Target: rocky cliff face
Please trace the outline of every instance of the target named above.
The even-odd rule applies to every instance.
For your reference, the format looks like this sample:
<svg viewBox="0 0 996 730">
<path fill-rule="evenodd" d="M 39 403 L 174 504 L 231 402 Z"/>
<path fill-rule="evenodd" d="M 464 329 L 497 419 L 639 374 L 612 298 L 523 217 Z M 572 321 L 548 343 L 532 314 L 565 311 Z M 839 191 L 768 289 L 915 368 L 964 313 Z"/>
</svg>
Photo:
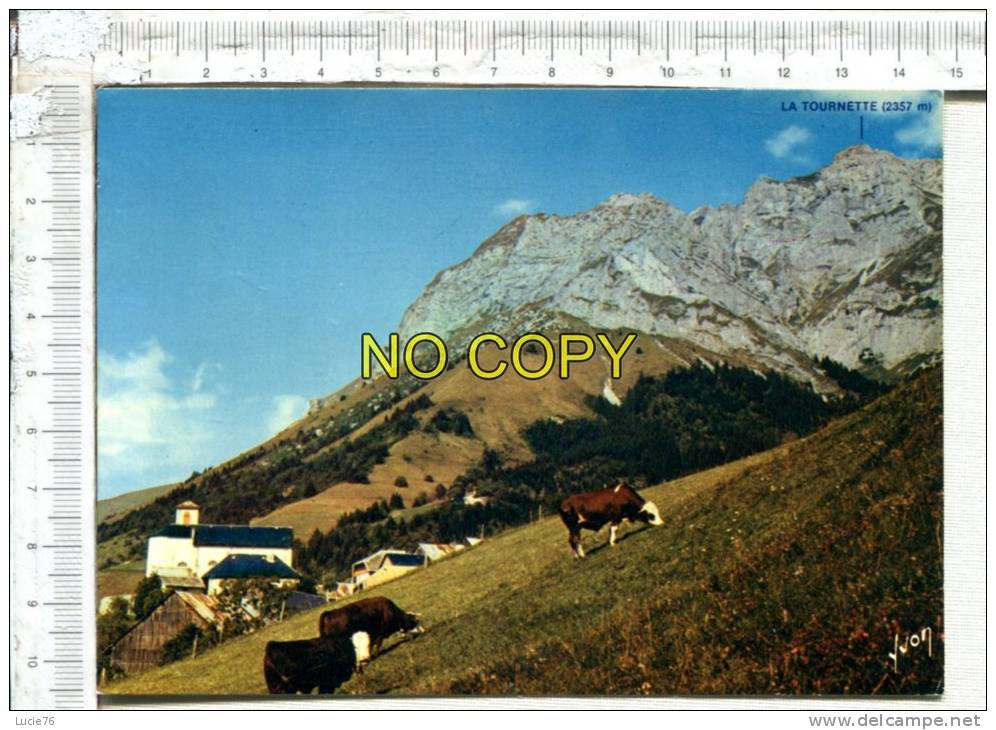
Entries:
<svg viewBox="0 0 996 730">
<path fill-rule="evenodd" d="M 615 194 L 592 210 L 567 217 L 540 215 L 519 217 L 501 229 L 464 262 L 440 272 L 405 313 L 400 328 L 403 337 L 426 329 L 461 343 L 478 331 L 493 330 L 509 335 L 529 329 L 554 329 L 574 317 L 598 328 L 632 328 L 651 334 L 685 339 L 719 354 L 749 353 L 752 359 L 782 370 L 795 370 L 804 355 L 827 355 L 851 367 L 873 366 L 900 371 L 941 353 L 942 166 L 940 160 L 906 160 L 861 145 L 841 151 L 829 166 L 811 175 L 782 182 L 762 177 L 750 188 L 740 206 L 701 207 L 688 214 L 650 195 Z"/>
</svg>

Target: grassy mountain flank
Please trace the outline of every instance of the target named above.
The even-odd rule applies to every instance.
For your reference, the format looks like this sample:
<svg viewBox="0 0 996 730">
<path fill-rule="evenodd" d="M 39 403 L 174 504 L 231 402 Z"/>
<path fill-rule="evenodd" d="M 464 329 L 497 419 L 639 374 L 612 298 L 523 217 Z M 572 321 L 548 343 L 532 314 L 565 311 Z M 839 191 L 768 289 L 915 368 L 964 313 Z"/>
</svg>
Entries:
<svg viewBox="0 0 996 730">
<path fill-rule="evenodd" d="M 608 549 L 604 532 L 585 538 L 588 560 L 571 559 L 563 527 L 555 517 L 513 529 L 464 553 L 365 594 L 389 596 L 405 609 L 422 612 L 428 632 L 414 641 L 390 644 L 365 672 L 343 686 L 341 693 L 418 695 L 431 694 L 879 694 L 939 692 L 943 687 L 942 516 L 942 383 L 938 367 L 808 437 L 644 491 L 656 501 L 666 522 L 664 528 L 628 528 L 618 547 Z M 104 691 L 133 694 L 250 694 L 266 692 L 262 672 L 263 647 L 268 640 L 316 636 L 318 610 L 228 642 L 202 655 L 111 684 Z M 897 669 L 889 657 L 894 641 L 929 626 L 933 632 L 932 657 L 922 647 L 900 656 Z"/>
<path fill-rule="evenodd" d="M 121 517 L 133 510 L 139 508 L 168 493 L 180 485 L 173 483 L 127 492 L 110 498 L 98 500 L 96 504 L 96 519 L 98 523 L 112 521 Z"/>
</svg>

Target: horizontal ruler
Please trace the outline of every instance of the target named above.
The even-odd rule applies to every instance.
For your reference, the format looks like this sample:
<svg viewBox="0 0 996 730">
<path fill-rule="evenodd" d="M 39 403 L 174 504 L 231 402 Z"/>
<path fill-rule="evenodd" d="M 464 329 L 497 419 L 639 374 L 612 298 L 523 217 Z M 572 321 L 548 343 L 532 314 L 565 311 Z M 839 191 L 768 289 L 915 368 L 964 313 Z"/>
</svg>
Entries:
<svg viewBox="0 0 996 730">
<path fill-rule="evenodd" d="M 338 81 L 390 83 L 478 84 L 533 84 L 636 85 L 807 88 L 985 89 L 986 25 L 983 14 L 905 13 L 900 16 L 877 13 L 836 18 L 750 20 L 586 19 L 282 19 L 278 16 L 256 20 L 204 18 L 169 19 L 156 17 L 111 22 L 100 43 L 98 58 L 119 71 L 131 67 L 135 72 L 128 83 L 293 82 L 327 83 Z"/>
</svg>

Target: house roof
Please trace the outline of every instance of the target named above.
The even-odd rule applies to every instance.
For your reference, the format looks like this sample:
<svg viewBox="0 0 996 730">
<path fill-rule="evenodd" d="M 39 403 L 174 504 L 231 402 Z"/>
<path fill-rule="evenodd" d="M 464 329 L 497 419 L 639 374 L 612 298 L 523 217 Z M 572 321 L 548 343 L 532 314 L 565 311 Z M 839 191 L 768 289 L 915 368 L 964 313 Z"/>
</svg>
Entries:
<svg viewBox="0 0 996 730">
<path fill-rule="evenodd" d="M 326 605 L 328 602 L 324 597 L 299 591 L 292 591 L 287 598 L 287 608 L 294 610 L 302 610 Z"/>
<path fill-rule="evenodd" d="M 199 505 L 191 500 L 187 500 L 177 505 L 177 509 L 199 509 Z"/>
<path fill-rule="evenodd" d="M 425 562 L 425 556 L 421 555 L 405 554 L 391 554 L 385 557 L 385 561 L 397 566 L 422 566 Z"/>
<path fill-rule="evenodd" d="M 256 555 L 234 554 L 227 557 L 204 574 L 203 580 L 229 579 L 261 577 L 284 578 L 300 578 L 300 575 L 284 562 L 277 558 L 271 560 L 264 556 Z"/>
<path fill-rule="evenodd" d="M 362 566 L 372 571 L 378 570 L 388 555 L 404 555 L 409 554 L 404 551 L 396 549 L 382 549 L 360 560 L 354 562 L 352 567 L 355 572 L 358 566 Z"/>
<path fill-rule="evenodd" d="M 164 587 L 204 589 L 204 582 L 187 567 L 161 567 L 156 572 Z"/>
<path fill-rule="evenodd" d="M 169 524 L 163 528 L 152 537 L 187 538 L 193 537 L 195 546 L 243 547 L 265 548 L 293 548 L 293 529 L 285 527 L 261 527 L 237 525 L 185 525 Z"/>
<path fill-rule="evenodd" d="M 438 544 L 432 543 L 419 543 L 418 550 L 424 555 L 430 559 L 435 560 L 445 557 L 465 548 L 465 546 L 459 543 L 442 543 Z"/>
</svg>

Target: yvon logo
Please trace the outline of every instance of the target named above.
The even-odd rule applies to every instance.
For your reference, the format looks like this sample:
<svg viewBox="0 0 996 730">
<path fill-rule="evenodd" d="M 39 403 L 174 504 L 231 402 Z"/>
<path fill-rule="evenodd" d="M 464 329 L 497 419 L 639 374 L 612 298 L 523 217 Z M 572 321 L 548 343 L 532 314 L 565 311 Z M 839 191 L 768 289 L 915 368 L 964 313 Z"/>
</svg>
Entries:
<svg viewBox="0 0 996 730">
<path fill-rule="evenodd" d="M 933 657 L 933 633 L 931 627 L 926 627 L 915 633 L 911 633 L 906 636 L 904 641 L 900 644 L 900 633 L 894 634 L 894 650 L 887 655 L 893 661 L 893 669 L 898 672 L 900 657 L 904 657 L 915 650 L 921 652 L 926 650 L 928 657 Z"/>
</svg>

